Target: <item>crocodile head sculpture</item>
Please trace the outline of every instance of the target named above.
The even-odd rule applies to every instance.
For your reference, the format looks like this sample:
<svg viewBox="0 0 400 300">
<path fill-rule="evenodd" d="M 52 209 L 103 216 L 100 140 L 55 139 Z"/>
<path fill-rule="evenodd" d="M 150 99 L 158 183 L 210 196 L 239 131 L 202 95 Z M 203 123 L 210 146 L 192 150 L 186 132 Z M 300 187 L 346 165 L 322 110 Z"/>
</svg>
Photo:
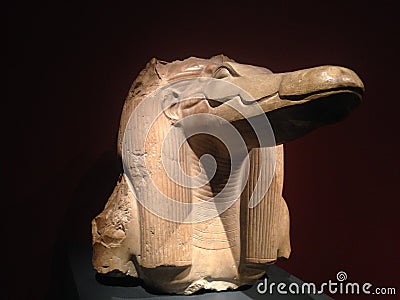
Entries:
<svg viewBox="0 0 400 300">
<path fill-rule="evenodd" d="M 116 274 L 142 278 L 144 284 L 160 291 L 169 293 L 190 294 L 201 289 L 223 290 L 253 283 L 264 274 L 268 265 L 280 258 L 288 258 L 290 253 L 288 209 L 282 196 L 283 176 L 283 144 L 324 125 L 342 120 L 360 103 L 364 88 L 362 82 L 354 72 L 346 68 L 334 66 L 323 66 L 291 72 L 274 74 L 269 69 L 237 63 L 222 55 L 209 59 L 191 58 L 170 63 L 152 59 L 134 82 L 126 99 L 121 118 L 118 143 L 118 152 L 123 162 L 124 170 L 103 211 L 92 222 L 93 246 L 93 265 L 99 273 L 112 275 Z"/>
</svg>

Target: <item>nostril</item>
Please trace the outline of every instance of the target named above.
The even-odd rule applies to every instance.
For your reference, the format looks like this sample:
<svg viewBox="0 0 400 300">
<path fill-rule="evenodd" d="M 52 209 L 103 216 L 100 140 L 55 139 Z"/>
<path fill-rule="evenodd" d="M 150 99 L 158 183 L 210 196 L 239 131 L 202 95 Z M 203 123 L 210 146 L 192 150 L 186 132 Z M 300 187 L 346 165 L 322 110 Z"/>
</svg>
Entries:
<svg viewBox="0 0 400 300">
<path fill-rule="evenodd" d="M 217 107 L 223 103 L 223 101 L 220 101 L 212 99 L 207 99 L 209 103 L 210 107 Z"/>
</svg>

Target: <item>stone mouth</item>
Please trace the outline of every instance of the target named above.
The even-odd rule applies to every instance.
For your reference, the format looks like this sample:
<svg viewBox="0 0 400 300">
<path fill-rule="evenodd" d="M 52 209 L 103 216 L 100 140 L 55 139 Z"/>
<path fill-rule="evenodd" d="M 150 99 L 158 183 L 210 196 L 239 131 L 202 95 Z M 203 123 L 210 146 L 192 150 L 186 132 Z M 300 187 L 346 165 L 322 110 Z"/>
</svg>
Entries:
<svg viewBox="0 0 400 300">
<path fill-rule="evenodd" d="M 280 95 L 280 98 L 283 100 L 298 101 L 311 100 L 316 98 L 320 98 L 326 96 L 336 94 L 349 93 L 353 93 L 359 96 L 360 102 L 364 92 L 362 88 L 360 87 L 335 87 L 337 88 L 332 88 L 324 90 L 310 92 L 310 93 L 294 95 Z"/>
</svg>

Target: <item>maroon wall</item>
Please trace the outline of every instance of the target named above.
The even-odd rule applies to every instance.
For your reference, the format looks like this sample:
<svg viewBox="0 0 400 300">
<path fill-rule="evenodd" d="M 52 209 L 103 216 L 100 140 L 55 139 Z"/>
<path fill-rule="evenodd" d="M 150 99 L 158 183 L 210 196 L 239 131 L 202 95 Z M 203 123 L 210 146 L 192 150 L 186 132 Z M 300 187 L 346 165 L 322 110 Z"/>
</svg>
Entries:
<svg viewBox="0 0 400 300">
<path fill-rule="evenodd" d="M 7 245 L 11 250 L 6 263 L 11 263 L 6 269 L 17 272 L 7 278 L 19 287 L 10 296 L 29 291 L 34 299 L 43 297 L 50 285 L 57 249 L 67 242 L 87 242 L 90 238 L 90 220 L 101 210 L 117 179 L 119 166 L 116 157 L 116 139 L 120 114 L 125 96 L 133 80 L 152 56 L 168 61 L 192 56 L 205 57 L 223 53 L 240 62 L 269 67 L 274 73 L 327 64 L 342 65 L 355 70 L 365 82 L 366 92 L 363 104 L 346 120 L 338 124 L 320 129 L 286 146 L 286 175 L 284 192 L 291 214 L 292 257 L 278 265 L 306 281 L 321 282 L 333 279 L 338 271 L 345 270 L 352 281 L 368 281 L 377 286 L 396 286 L 400 293 L 398 271 L 400 267 L 398 230 L 399 226 L 399 115 L 398 41 L 399 27 L 394 1 L 379 1 L 370 6 L 364 1 L 284 1 L 271 5 L 248 2 L 217 4 L 212 1 L 198 1 L 194 4 L 184 3 L 180 5 L 147 3 L 141 6 L 112 1 L 107 4 L 37 4 L 33 2 L 14 4 L 8 11 L 8 98 L 3 118 L 10 117 L 5 129 L 12 136 L 4 146 L 13 153 L 6 163 L 12 168 L 6 188 L 10 195 L 2 199 L 7 205 Z M 21 257 L 21 265 L 15 265 L 13 258 Z"/>
</svg>

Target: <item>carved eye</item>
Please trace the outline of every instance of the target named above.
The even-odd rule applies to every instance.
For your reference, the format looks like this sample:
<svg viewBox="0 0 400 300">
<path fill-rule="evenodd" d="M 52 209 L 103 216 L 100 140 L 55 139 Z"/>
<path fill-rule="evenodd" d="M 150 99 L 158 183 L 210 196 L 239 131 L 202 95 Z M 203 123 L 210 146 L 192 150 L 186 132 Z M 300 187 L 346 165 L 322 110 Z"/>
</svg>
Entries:
<svg viewBox="0 0 400 300">
<path fill-rule="evenodd" d="M 221 79 L 231 76 L 231 75 L 228 69 L 224 67 L 221 67 L 217 69 L 213 76 L 213 77 L 217 79 Z"/>
<path fill-rule="evenodd" d="M 221 79 L 228 77 L 236 75 L 234 73 L 234 72 L 227 67 L 223 66 L 220 66 L 214 73 L 212 78 Z"/>
</svg>

